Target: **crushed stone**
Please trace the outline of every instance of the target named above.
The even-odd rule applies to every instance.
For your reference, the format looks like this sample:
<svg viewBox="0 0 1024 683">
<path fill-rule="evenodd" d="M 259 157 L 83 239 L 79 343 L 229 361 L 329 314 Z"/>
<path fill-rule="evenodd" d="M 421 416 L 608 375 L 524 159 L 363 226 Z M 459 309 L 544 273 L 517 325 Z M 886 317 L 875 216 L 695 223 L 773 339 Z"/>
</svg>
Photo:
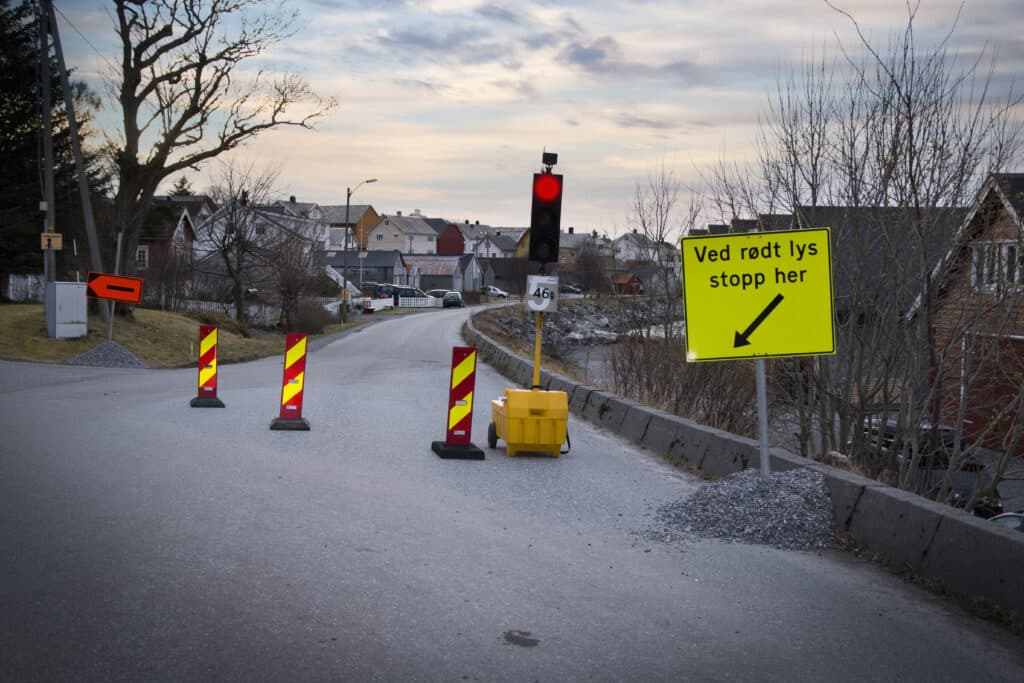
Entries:
<svg viewBox="0 0 1024 683">
<path fill-rule="evenodd" d="M 109 341 L 101 344 L 81 354 L 70 359 L 69 363 L 73 365 L 126 368 L 144 368 L 148 367 L 145 363 L 127 349 L 115 341 Z"/>
<path fill-rule="evenodd" d="M 654 513 L 654 524 L 642 533 L 648 540 L 672 543 L 708 539 L 763 545 L 787 550 L 814 550 L 836 547 L 833 524 L 832 502 L 822 475 L 811 470 L 797 469 L 769 474 L 765 480 L 758 470 L 746 469 L 717 481 L 705 484 L 689 497 L 660 506 Z"/>
</svg>

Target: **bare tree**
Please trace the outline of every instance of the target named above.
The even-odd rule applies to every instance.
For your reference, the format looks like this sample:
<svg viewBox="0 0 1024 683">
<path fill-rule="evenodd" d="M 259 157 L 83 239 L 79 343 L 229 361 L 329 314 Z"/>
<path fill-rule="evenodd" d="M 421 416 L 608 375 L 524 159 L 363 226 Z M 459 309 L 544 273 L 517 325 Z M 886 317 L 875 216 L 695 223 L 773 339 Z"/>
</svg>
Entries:
<svg viewBox="0 0 1024 683">
<path fill-rule="evenodd" d="M 610 264 L 608 258 L 603 257 L 596 243 L 596 236 L 593 241 L 585 243 L 578 251 L 574 263 L 574 275 L 580 287 L 587 291 L 596 292 L 600 294 L 609 292 L 611 288 L 609 273 Z"/>
<path fill-rule="evenodd" d="M 691 202 L 688 215 L 681 215 L 679 203 L 680 183 L 674 172 L 663 165 L 649 173 L 644 181 L 636 180 L 626 226 L 633 231 L 625 236 L 638 267 L 646 271 L 645 294 L 649 305 L 643 309 L 637 308 L 637 328 L 647 339 L 651 336 L 652 326 L 657 325 L 659 335 L 667 340 L 676 337 L 675 324 L 681 317 L 679 272 L 680 268 L 679 255 L 676 247 L 685 227 L 693 223 L 697 214 L 697 205 Z"/>
<path fill-rule="evenodd" d="M 1021 124 L 1012 111 L 1020 98 L 994 101 L 990 92 L 994 62 L 984 72 L 980 59 L 963 65 L 949 45 L 954 28 L 933 46 L 921 47 L 914 34 L 917 4 L 907 4 L 907 21 L 882 51 L 863 35 L 854 18 L 844 11 L 859 36 L 855 50 L 840 46 L 842 59 L 834 63 L 823 56 L 800 73 L 782 77 L 762 124 L 759 159 L 754 168 L 723 165 L 709 176 L 714 180 L 712 195 L 720 212 L 757 217 L 780 210 L 792 214 L 799 227 L 831 227 L 838 355 L 773 363 L 775 395 L 788 404 L 797 426 L 799 446 L 804 454 L 840 449 L 849 451 L 865 474 L 885 477 L 907 489 L 926 486 L 918 472 L 918 462 L 940 446 L 938 430 L 928 431 L 930 443 L 920 443 L 921 424 L 938 424 L 946 414 L 941 405 L 948 369 L 972 345 L 983 350 L 970 357 L 977 377 L 994 377 L 988 358 L 996 358 L 997 346 L 980 342 L 978 309 L 963 296 L 961 312 L 943 320 L 957 331 L 936 342 L 935 317 L 941 293 L 934 280 L 935 265 L 955 245 L 951 240 L 984 177 L 1018 158 Z M 887 420 L 897 424 L 890 444 L 871 439 L 871 431 Z M 948 490 L 952 472 L 968 458 L 957 446 L 943 484 Z M 989 418 L 1008 420 L 1013 407 L 998 410 Z"/>
<path fill-rule="evenodd" d="M 264 236 L 268 227 L 255 208 L 270 202 L 279 171 L 275 169 L 257 171 L 252 165 L 240 166 L 226 162 L 221 164 L 215 182 L 209 193 L 218 208 L 217 212 L 198 228 L 196 272 L 205 289 L 222 300 L 227 299 L 233 305 L 235 318 L 242 323 L 243 329 L 247 327 L 248 304 L 254 291 L 269 288 L 271 275 L 266 267 L 267 255 Z"/>
<path fill-rule="evenodd" d="M 294 34 L 297 15 L 280 2 L 270 6 L 256 0 L 154 0 L 146 2 L 115 0 L 116 30 L 122 45 L 120 68 L 115 88 L 122 110 L 123 138 L 108 142 L 118 181 L 115 203 L 115 225 L 124 232 L 130 254 L 158 186 L 165 178 L 213 159 L 264 132 L 282 126 L 309 128 L 335 106 L 334 100 L 319 98 L 299 75 L 289 73 L 276 76 L 260 71 L 250 80 L 243 78 L 239 66 Z"/>
</svg>

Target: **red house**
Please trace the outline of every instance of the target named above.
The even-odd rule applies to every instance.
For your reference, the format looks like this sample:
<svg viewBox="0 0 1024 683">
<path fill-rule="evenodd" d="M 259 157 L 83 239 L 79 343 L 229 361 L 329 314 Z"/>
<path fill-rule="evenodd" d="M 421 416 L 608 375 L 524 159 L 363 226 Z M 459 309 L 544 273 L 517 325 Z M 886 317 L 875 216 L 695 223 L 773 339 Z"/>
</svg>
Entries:
<svg viewBox="0 0 1024 683">
<path fill-rule="evenodd" d="M 612 279 L 612 284 L 616 293 L 626 295 L 638 295 L 643 293 L 643 284 L 640 278 L 636 275 L 629 272 L 616 275 Z"/>
<path fill-rule="evenodd" d="M 465 239 L 462 233 L 456 225 L 449 223 L 438 236 L 437 241 L 437 255 L 461 255 L 465 253 Z"/>
<path fill-rule="evenodd" d="M 932 379 L 937 381 L 944 424 L 962 424 L 966 439 L 989 448 L 1024 455 L 1024 271 L 1024 174 L 993 174 L 986 180 L 952 247 L 936 270 L 937 304 L 933 318 L 933 351 L 941 366 Z"/>
</svg>

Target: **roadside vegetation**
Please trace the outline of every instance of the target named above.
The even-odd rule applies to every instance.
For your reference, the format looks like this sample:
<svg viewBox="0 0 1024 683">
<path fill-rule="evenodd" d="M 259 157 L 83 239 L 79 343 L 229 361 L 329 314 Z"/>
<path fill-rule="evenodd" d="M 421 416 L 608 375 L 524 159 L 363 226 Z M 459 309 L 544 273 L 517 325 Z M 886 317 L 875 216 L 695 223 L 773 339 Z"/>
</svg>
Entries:
<svg viewBox="0 0 1024 683">
<path fill-rule="evenodd" d="M 214 324 L 218 326 L 218 360 L 222 363 L 242 362 L 281 353 L 284 349 L 284 331 L 247 329 L 247 337 L 237 322 L 220 313 L 179 313 L 142 308 L 135 308 L 132 317 L 115 316 L 112 339 L 127 349 L 149 366 L 155 368 L 173 368 L 194 365 L 198 359 L 198 324 Z M 76 339 L 48 339 L 42 304 L 0 304 L 0 359 L 49 363 L 67 363 L 70 359 L 107 341 L 108 326 L 98 314 L 89 314 L 87 336 Z M 333 322 L 323 327 L 318 336 L 333 334 L 367 323 L 363 320 L 345 323 Z M 388 315 L 381 311 L 373 315 Z"/>
</svg>

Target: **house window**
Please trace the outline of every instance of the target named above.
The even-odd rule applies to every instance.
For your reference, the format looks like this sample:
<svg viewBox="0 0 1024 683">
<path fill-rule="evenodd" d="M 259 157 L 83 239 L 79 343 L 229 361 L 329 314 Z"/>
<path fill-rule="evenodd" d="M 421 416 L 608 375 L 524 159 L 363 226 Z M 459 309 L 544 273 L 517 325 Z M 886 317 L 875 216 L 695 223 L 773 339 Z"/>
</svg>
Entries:
<svg viewBox="0 0 1024 683">
<path fill-rule="evenodd" d="M 427 241 L 429 242 L 433 242 L 434 240 L 434 236 L 427 236 Z"/>
<path fill-rule="evenodd" d="M 378 233 L 376 236 L 376 240 L 378 241 L 382 241 L 383 239 L 383 235 L 382 233 Z"/>
<path fill-rule="evenodd" d="M 145 245 L 141 245 L 137 247 L 136 256 L 136 271 L 140 272 L 148 270 L 149 260 L 149 246 Z"/>
<path fill-rule="evenodd" d="M 975 290 L 998 291 L 1006 288 L 1021 287 L 1024 283 L 1024 252 L 1016 242 L 981 242 L 973 245 L 973 281 Z"/>
</svg>

